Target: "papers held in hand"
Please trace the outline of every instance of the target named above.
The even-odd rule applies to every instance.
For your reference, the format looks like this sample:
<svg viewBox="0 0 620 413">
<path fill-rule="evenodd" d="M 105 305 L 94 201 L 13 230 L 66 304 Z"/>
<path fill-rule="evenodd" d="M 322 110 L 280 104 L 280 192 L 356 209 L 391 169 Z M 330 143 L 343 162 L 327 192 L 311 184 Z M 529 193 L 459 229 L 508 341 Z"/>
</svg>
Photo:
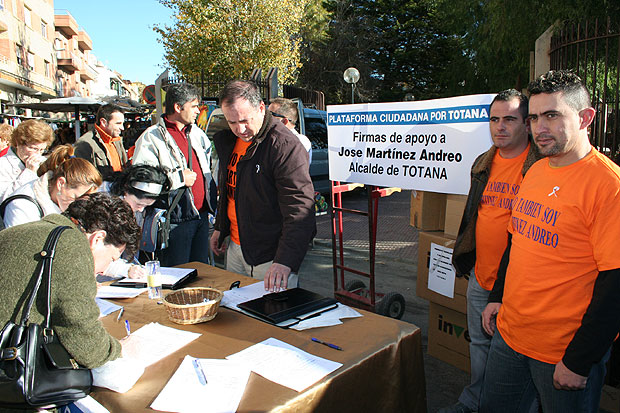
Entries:
<svg viewBox="0 0 620 413">
<path fill-rule="evenodd" d="M 162 267 L 160 267 L 162 288 L 165 289 L 176 290 L 182 288 L 197 276 L 197 269 Z M 147 281 L 146 277 L 133 279 L 127 277 L 115 282 L 111 284 L 113 286 L 135 288 L 147 288 Z"/>
<path fill-rule="evenodd" d="M 259 298 L 244 302 L 239 304 L 238 307 L 248 312 L 265 321 L 276 324 L 286 321 L 317 310 L 329 310 L 337 307 L 337 301 L 333 298 L 325 297 L 313 292 L 300 288 L 295 288 L 276 293 L 267 294 Z"/>
</svg>

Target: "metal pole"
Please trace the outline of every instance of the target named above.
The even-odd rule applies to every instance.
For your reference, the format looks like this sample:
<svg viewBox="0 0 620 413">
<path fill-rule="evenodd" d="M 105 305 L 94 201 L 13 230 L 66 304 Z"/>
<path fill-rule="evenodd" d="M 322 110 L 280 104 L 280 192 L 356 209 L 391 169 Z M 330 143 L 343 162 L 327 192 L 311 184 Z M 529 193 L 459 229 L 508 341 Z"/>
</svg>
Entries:
<svg viewBox="0 0 620 413">
<path fill-rule="evenodd" d="M 351 91 L 351 95 L 352 105 L 354 102 L 354 91 L 355 83 L 351 83 L 352 93 Z"/>
<path fill-rule="evenodd" d="M 79 106 L 75 104 L 75 121 L 74 125 L 75 133 L 75 137 L 76 143 L 79 138 L 81 134 L 80 133 L 80 113 Z"/>
</svg>

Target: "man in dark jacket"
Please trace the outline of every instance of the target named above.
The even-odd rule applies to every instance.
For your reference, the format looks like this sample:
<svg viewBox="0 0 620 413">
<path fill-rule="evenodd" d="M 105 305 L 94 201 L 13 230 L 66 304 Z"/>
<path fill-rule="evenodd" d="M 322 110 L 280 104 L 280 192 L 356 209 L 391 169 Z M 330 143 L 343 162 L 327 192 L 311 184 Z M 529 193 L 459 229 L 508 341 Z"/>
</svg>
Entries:
<svg viewBox="0 0 620 413">
<path fill-rule="evenodd" d="M 481 315 L 486 306 L 489 293 L 493 286 L 501 258 L 507 244 L 508 233 L 507 229 L 512 203 L 518 191 L 521 180 L 531 165 L 541 157 L 536 148 L 529 140 L 526 122 L 528 110 L 528 98 L 512 88 L 501 92 L 495 97 L 490 106 L 490 129 L 493 145 L 488 151 L 480 155 L 473 164 L 471 174 L 471 186 L 453 254 L 453 264 L 458 274 L 470 274 L 467 295 L 467 309 L 468 327 L 471 340 L 470 346 L 471 384 L 464 389 L 456 404 L 439 411 L 443 413 L 466 413 L 478 410 L 490 340 L 483 332 L 481 321 Z"/>
<path fill-rule="evenodd" d="M 94 130 L 81 136 L 75 144 L 75 156 L 89 161 L 98 169 L 105 181 L 115 172 L 121 171 L 128 159 L 122 140 L 121 133 L 123 131 L 124 115 L 122 109 L 118 105 L 108 104 L 100 107 L 97 113 Z"/>
<path fill-rule="evenodd" d="M 220 194 L 214 232 L 210 241 L 211 248 L 218 255 L 228 249 L 225 269 L 264 280 L 265 288 L 271 291 L 276 291 L 297 286 L 297 272 L 306 253 L 308 244 L 316 232 L 312 183 L 309 173 L 308 154 L 297 138 L 267 110 L 256 85 L 252 82 L 239 80 L 228 83 L 220 95 L 222 110 L 231 130 L 221 131 L 214 136 L 215 147 L 220 160 L 219 177 L 219 188 Z"/>
</svg>

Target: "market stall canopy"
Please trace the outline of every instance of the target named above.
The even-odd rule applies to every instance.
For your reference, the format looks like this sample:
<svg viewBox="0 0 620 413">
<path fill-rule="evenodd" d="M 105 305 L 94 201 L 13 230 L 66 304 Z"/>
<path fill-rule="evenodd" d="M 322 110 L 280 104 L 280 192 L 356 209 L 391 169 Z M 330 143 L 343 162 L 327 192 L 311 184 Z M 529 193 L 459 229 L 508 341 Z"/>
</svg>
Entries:
<svg viewBox="0 0 620 413">
<path fill-rule="evenodd" d="M 96 112 L 100 106 L 105 103 L 100 100 L 89 97 L 64 97 L 60 98 L 50 99 L 46 101 L 29 103 L 23 103 L 11 104 L 10 106 L 21 108 L 26 108 L 36 110 L 54 112 Z"/>
<path fill-rule="evenodd" d="M 75 112 L 75 134 L 76 142 L 80 135 L 80 112 L 96 113 L 100 106 L 111 103 L 121 106 L 124 111 L 131 112 L 140 112 L 141 108 L 139 103 L 126 98 L 120 98 L 117 96 L 111 96 L 100 99 L 96 99 L 91 97 L 67 97 L 51 99 L 40 102 L 10 104 L 9 106 L 49 112 Z"/>
</svg>

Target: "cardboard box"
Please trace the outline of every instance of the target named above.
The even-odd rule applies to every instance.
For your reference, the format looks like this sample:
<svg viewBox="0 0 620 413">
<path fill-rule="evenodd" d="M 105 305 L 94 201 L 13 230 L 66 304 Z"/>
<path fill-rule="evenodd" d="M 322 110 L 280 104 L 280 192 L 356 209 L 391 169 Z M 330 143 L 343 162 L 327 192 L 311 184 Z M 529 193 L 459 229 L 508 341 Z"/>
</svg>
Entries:
<svg viewBox="0 0 620 413">
<path fill-rule="evenodd" d="M 470 341 L 469 334 L 467 327 L 467 319 L 466 314 L 447 308 L 436 303 L 430 302 L 429 310 L 428 345 L 428 354 L 470 373 L 470 364 L 469 345 Z"/>
<path fill-rule="evenodd" d="M 446 266 L 449 266 L 453 270 L 451 266 L 451 256 L 455 241 L 454 237 L 447 236 L 442 232 L 420 232 L 418 244 L 418 264 L 416 292 L 418 296 L 452 309 L 465 313 L 468 305 L 466 297 L 468 282 L 467 277 L 455 277 L 454 282 L 454 293 L 452 298 L 429 289 L 428 285 L 429 281 L 429 268 L 431 260 L 431 245 L 436 244 L 450 249 L 449 256 L 445 256 Z"/>
<path fill-rule="evenodd" d="M 410 225 L 424 231 L 433 231 L 438 230 L 442 231 L 444 229 L 446 200 L 446 194 L 442 194 L 438 193 L 417 191 L 413 190 L 411 194 Z"/>
<path fill-rule="evenodd" d="M 457 237 L 461 221 L 467 200 L 467 195 L 457 195 L 449 194 L 446 199 L 446 211 L 444 231 L 447 235 Z"/>
</svg>

